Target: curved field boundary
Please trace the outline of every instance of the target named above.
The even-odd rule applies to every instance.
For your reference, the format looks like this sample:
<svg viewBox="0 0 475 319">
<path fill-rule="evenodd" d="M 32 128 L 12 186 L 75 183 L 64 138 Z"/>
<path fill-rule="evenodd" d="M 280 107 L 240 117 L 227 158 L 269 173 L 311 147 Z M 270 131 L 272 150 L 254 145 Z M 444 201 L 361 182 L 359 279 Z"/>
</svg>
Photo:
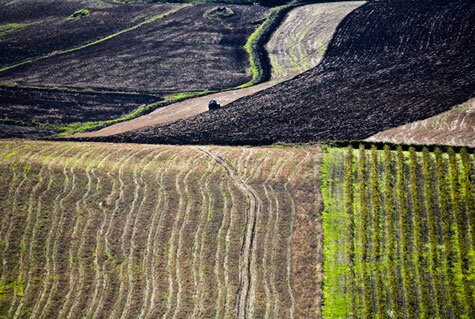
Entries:
<svg viewBox="0 0 475 319">
<path fill-rule="evenodd" d="M 270 25 L 274 26 L 291 7 L 286 6 L 274 10 L 268 20 L 249 38 L 246 48 L 250 57 L 253 80 L 235 89 L 218 93 L 206 92 L 195 92 L 183 97 L 184 101 L 179 101 L 166 106 L 156 107 L 172 102 L 168 101 L 159 102 L 155 105 L 145 107 L 158 108 L 148 114 L 137 117 L 143 110 L 121 119 L 84 127 L 85 129 L 78 130 L 74 129 L 69 131 L 67 135 L 79 132 L 71 138 L 84 138 L 114 135 L 146 127 L 166 124 L 197 115 L 208 111 L 208 102 L 212 99 L 218 99 L 222 105 L 226 105 L 238 99 L 261 91 L 287 79 L 304 69 L 294 70 L 294 64 L 303 65 L 310 67 L 317 65 L 321 59 L 321 55 L 306 62 L 307 55 L 300 54 L 294 56 L 290 46 L 297 46 L 301 52 L 308 45 L 318 44 L 318 51 L 322 54 L 325 50 L 338 23 L 353 9 L 356 8 L 364 2 L 348 3 L 342 3 L 314 4 L 293 8 L 288 14 L 273 34 L 267 46 L 269 58 L 272 66 L 271 81 L 256 85 L 265 75 L 262 70 L 262 57 L 257 61 L 257 56 L 263 56 L 255 52 L 258 45 L 263 45 L 260 35 L 264 34 L 264 39 L 269 31 Z M 300 19 L 299 27 L 305 26 L 305 32 L 299 33 L 299 40 L 291 43 L 287 40 L 292 34 L 298 32 L 293 26 L 296 19 Z M 111 125 L 96 131 L 85 132 L 105 125 Z M 189 98 L 194 95 L 206 95 L 193 98 Z M 310 48 L 305 50 L 313 52 Z"/>
<path fill-rule="evenodd" d="M 325 270 L 323 315 L 331 317 L 420 318 L 472 318 L 475 314 L 474 291 L 474 237 L 475 225 L 473 201 L 474 191 L 474 156 L 465 148 L 460 149 L 458 155 L 450 146 L 445 152 L 438 148 L 431 152 L 427 147 L 418 152 L 412 146 L 406 152 L 400 147 L 392 151 L 389 146 L 379 151 L 374 144 L 369 150 L 362 145 L 357 149 L 350 146 L 345 149 L 327 148 L 322 165 L 324 209 L 323 213 Z"/>
<path fill-rule="evenodd" d="M 2 275 L 0 279 L 0 316 L 11 318 L 34 317 L 94 318 L 101 317 L 128 318 L 201 318 L 205 317 L 246 318 L 320 318 L 321 283 L 319 271 L 322 261 L 319 250 L 321 243 L 318 227 L 321 202 L 319 195 L 319 166 L 321 151 L 319 147 L 252 148 L 155 146 L 98 144 L 4 141 L 0 142 L 0 214 L 2 221 L 0 255 Z"/>
<path fill-rule="evenodd" d="M 475 99 L 471 99 L 465 103 L 457 106 L 451 110 L 425 120 L 418 121 L 387 130 L 376 134 L 366 140 L 370 142 L 384 142 L 408 144 L 420 144 L 455 145 L 471 147 L 475 147 Z"/>
<path fill-rule="evenodd" d="M 336 28 L 343 18 L 352 11 L 365 3 L 365 1 L 349 1 L 347 2 L 335 2 L 321 3 L 302 6 L 295 8 L 288 13 L 286 18 L 282 25 L 278 28 L 266 46 L 271 61 L 272 69 L 272 78 L 282 80 L 291 78 L 312 68 L 318 65 L 323 58 L 326 48 L 334 33 Z"/>
<path fill-rule="evenodd" d="M 191 5 L 189 4 L 184 4 L 182 5 L 177 5 L 166 12 L 155 15 L 135 25 L 114 33 L 102 38 L 85 44 L 80 46 L 64 50 L 55 51 L 43 56 L 32 58 L 0 69 L 0 73 L 20 66 L 38 61 L 47 58 L 80 50 L 103 42 L 118 36 L 125 33 L 136 29 L 142 26 L 147 24 L 152 23 L 157 20 L 163 18 L 180 10 Z"/>
</svg>

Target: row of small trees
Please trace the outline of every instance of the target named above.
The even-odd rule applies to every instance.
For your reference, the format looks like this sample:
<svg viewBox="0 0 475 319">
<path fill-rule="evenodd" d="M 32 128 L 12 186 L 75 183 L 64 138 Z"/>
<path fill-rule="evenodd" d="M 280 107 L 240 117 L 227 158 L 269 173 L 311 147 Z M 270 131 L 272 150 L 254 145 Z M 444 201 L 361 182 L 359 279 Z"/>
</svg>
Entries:
<svg viewBox="0 0 475 319">
<path fill-rule="evenodd" d="M 374 146 L 368 151 L 362 144 L 355 155 L 352 146 L 346 150 L 344 165 L 344 207 L 347 217 L 347 250 L 349 267 L 348 278 L 348 293 L 351 298 L 351 304 L 348 308 L 355 317 L 370 318 L 385 318 L 389 316 L 396 318 L 475 318 L 475 189 L 474 157 L 463 148 L 458 156 L 451 147 L 444 153 L 439 147 L 432 153 L 425 147 L 421 153 L 412 148 L 406 153 L 400 147 L 394 152 L 387 145 L 382 152 Z"/>
</svg>

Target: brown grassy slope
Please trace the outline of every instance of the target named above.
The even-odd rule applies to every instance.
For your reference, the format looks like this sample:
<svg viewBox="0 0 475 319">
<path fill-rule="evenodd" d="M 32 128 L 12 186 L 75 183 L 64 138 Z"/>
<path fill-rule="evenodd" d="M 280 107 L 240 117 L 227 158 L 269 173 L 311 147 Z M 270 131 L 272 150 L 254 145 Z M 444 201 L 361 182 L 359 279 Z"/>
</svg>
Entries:
<svg viewBox="0 0 475 319">
<path fill-rule="evenodd" d="M 451 109 L 451 110 L 425 120 L 418 121 L 387 130 L 376 134 L 367 139 L 369 141 L 379 141 L 395 143 L 414 144 L 434 144 L 457 145 L 475 147 L 475 99 L 473 98 L 468 101 Z"/>
<path fill-rule="evenodd" d="M 104 141 L 185 144 L 271 144 L 279 141 L 298 142 L 321 140 L 344 140 L 363 139 L 387 129 L 433 116 L 467 100 L 475 94 L 475 48 L 472 40 L 475 34 L 475 4 L 468 0 L 435 1 L 390 0 L 369 2 L 347 16 L 337 30 L 324 59 L 319 66 L 290 80 L 237 101 L 218 111 L 204 113 L 192 118 L 165 125 L 98 139 Z"/>
<path fill-rule="evenodd" d="M 182 9 L 168 16 L 98 44 L 76 51 L 49 58 L 0 73 L 0 81 L 6 82 L 10 81 L 31 84 L 97 88 L 141 92 L 166 92 L 199 91 L 237 86 L 251 79 L 247 55 L 243 47 L 248 36 L 254 31 L 265 16 L 266 9 L 259 6 L 228 6 L 235 12 L 233 16 L 221 19 L 209 19 L 204 17 L 204 13 L 215 6 L 197 5 Z"/>
<path fill-rule="evenodd" d="M 319 147 L 256 148 L 151 146 L 98 144 L 3 141 L 0 145 L 0 239 L 0 315 L 8 317 L 60 318 L 111 317 L 155 318 L 162 316 L 182 318 L 222 317 L 314 318 L 318 317 L 320 284 L 317 280 L 320 241 L 317 225 L 320 208 L 318 173 L 320 153 Z"/>
</svg>

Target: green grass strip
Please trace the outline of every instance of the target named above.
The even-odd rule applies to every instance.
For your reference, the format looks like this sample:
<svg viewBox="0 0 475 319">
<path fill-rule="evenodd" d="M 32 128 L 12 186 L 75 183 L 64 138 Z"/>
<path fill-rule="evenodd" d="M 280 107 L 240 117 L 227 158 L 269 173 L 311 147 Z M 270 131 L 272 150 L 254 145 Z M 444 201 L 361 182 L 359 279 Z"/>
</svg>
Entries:
<svg viewBox="0 0 475 319">
<path fill-rule="evenodd" d="M 344 178 L 343 167 L 344 150 L 329 148 L 325 148 L 323 158 L 321 171 L 322 181 L 322 192 L 324 204 L 324 209 L 322 219 L 323 223 L 324 241 L 324 269 L 325 279 L 323 287 L 324 301 L 322 309 L 324 318 L 344 318 L 351 312 L 352 304 L 351 300 L 354 296 L 349 295 L 347 289 L 349 282 L 350 270 L 347 246 L 348 242 L 347 231 L 347 225 L 349 224 L 348 215 L 345 210 L 343 191 L 341 180 Z"/>
<path fill-rule="evenodd" d="M 29 24 L 19 23 L 10 23 L 8 24 L 4 24 L 0 25 L 0 38 L 1 38 L 11 33 L 13 33 L 22 29 L 26 27 Z"/>
<path fill-rule="evenodd" d="M 244 47 L 249 57 L 250 69 L 252 73 L 252 79 L 245 83 L 236 87 L 236 89 L 240 89 L 249 87 L 259 83 L 263 81 L 264 73 L 263 69 L 263 65 L 264 61 L 260 57 L 259 52 L 261 44 L 260 43 L 265 36 L 274 29 L 276 21 L 280 16 L 283 12 L 298 5 L 298 2 L 288 4 L 273 8 L 270 13 L 266 20 L 251 34 L 246 43 Z"/>
</svg>

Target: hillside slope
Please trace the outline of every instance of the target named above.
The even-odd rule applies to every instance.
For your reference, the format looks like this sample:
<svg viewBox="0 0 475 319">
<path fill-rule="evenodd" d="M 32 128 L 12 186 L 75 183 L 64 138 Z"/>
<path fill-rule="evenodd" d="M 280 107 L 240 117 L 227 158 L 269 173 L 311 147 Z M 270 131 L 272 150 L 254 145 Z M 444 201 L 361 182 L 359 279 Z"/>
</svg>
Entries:
<svg viewBox="0 0 475 319">
<path fill-rule="evenodd" d="M 107 136 L 122 133 L 147 127 L 166 124 L 194 116 L 208 111 L 208 102 L 212 99 L 218 99 L 221 105 L 226 105 L 238 99 L 268 88 L 287 79 L 318 65 L 331 39 L 336 27 L 347 14 L 364 3 L 362 1 L 346 2 L 319 3 L 297 7 L 291 10 L 273 34 L 266 47 L 272 68 L 272 72 L 270 81 L 249 87 L 235 90 L 221 92 L 194 98 L 162 107 L 150 113 L 131 120 L 122 122 L 97 130 L 75 135 L 72 137 L 90 137 Z M 319 53 L 311 57 L 308 56 L 315 52 Z"/>
<path fill-rule="evenodd" d="M 154 146 L 104 144 L 0 141 L 0 318 L 15 318 L 318 318 L 321 296 L 321 252 L 319 169 L 321 151 L 319 147 L 257 148 Z"/>
<path fill-rule="evenodd" d="M 249 63 L 244 46 L 248 37 L 255 31 L 266 17 L 267 10 L 260 6 L 227 6 L 233 15 L 215 18 L 206 16 L 216 6 L 200 5 L 193 5 L 186 7 L 175 7 L 164 14 L 157 16 L 156 20 L 108 39 L 100 43 L 17 67 L 0 73 L 0 81 L 32 85 L 37 85 L 115 90 L 138 92 L 168 93 L 179 92 L 200 91 L 237 86 L 251 80 L 252 74 L 248 71 Z"/>
<path fill-rule="evenodd" d="M 386 129 L 433 116 L 467 100 L 475 94 L 475 47 L 473 41 L 475 34 L 475 2 L 466 0 L 436 1 L 391 0 L 370 2 L 351 13 L 338 28 L 323 62 L 317 67 L 293 79 L 230 104 L 223 109 L 212 113 L 205 113 L 189 119 L 170 124 L 98 139 L 117 142 L 130 141 L 144 143 L 270 144 L 278 141 L 297 142 L 320 140 L 340 140 L 363 139 Z"/>
</svg>

